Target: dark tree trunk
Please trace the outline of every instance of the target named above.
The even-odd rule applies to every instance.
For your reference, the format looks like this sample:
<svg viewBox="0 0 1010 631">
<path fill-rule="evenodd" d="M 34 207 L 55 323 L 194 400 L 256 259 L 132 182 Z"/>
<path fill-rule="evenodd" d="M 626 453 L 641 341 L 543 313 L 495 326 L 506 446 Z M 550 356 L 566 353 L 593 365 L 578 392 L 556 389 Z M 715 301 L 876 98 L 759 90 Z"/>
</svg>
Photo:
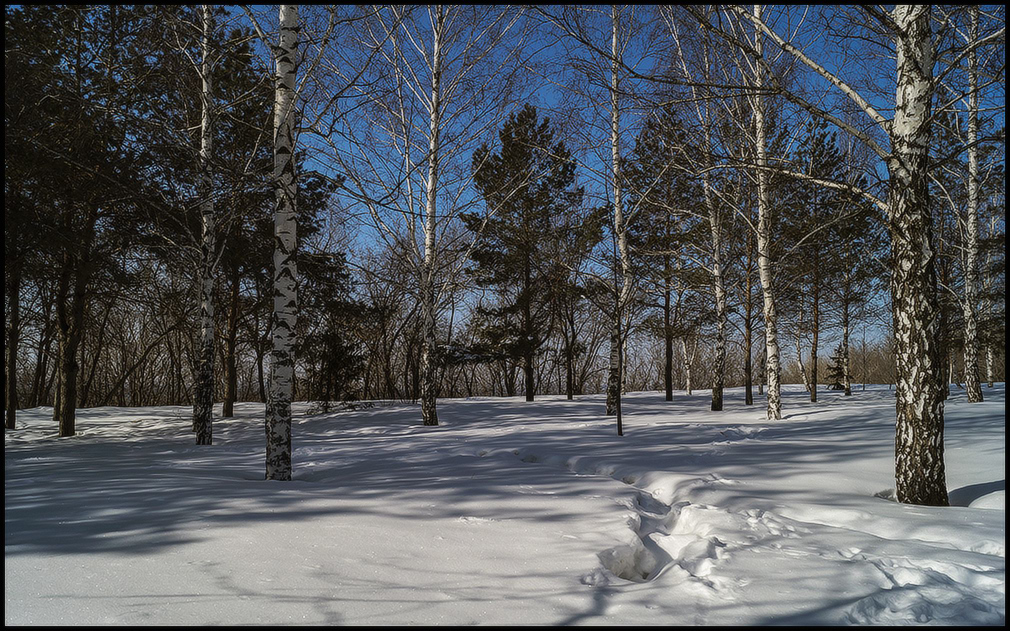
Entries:
<svg viewBox="0 0 1010 631">
<path fill-rule="evenodd" d="M 63 301 L 58 305 L 60 338 L 59 349 L 60 355 L 59 404 L 54 410 L 59 426 L 60 437 L 74 436 L 76 432 L 76 412 L 79 369 L 78 351 L 82 336 L 86 286 L 85 276 L 87 272 L 84 264 L 78 271 L 74 284 L 73 294 L 70 306 Z"/>
<path fill-rule="evenodd" d="M 574 388 L 574 361 L 573 344 L 566 334 L 564 351 L 565 357 L 565 391 L 567 400 L 573 400 Z"/>
<path fill-rule="evenodd" d="M 237 366 L 236 349 L 239 303 L 239 288 L 238 265 L 232 267 L 230 294 L 230 304 L 224 366 L 226 375 L 225 380 L 225 393 L 222 410 L 222 417 L 229 418 L 234 417 L 234 404 L 237 398 Z"/>
<path fill-rule="evenodd" d="M 90 354 L 92 356 L 91 365 L 88 375 L 83 384 L 80 395 L 80 407 L 86 407 L 93 402 L 91 395 L 94 381 L 104 348 L 105 339 L 108 323 L 114 307 L 114 302 L 108 306 L 103 317 L 94 346 Z M 86 355 L 83 345 L 85 338 L 82 339 L 81 365 L 86 366 L 85 361 Z"/>
<path fill-rule="evenodd" d="M 7 355 L 5 365 L 5 428 L 15 430 L 18 402 L 16 361 L 21 328 L 20 307 L 21 264 L 14 247 L 7 247 L 5 251 L 5 267 L 8 273 L 6 289 L 9 311 L 9 322 L 6 332 L 6 345 Z M 10 214 L 12 219 L 6 227 L 14 245 L 18 240 L 18 210 L 16 207 Z M 16 192 L 12 197 L 12 204 L 18 204 L 18 196 Z"/>
<path fill-rule="evenodd" d="M 664 260 L 665 276 L 664 281 L 665 285 L 664 298 L 664 378 L 666 394 L 665 401 L 673 401 L 673 333 L 671 323 L 671 283 L 670 256 L 665 256 Z"/>
<path fill-rule="evenodd" d="M 616 416 L 618 409 L 618 401 L 620 397 L 620 373 L 619 369 L 620 353 L 620 341 L 618 327 L 620 315 L 614 317 L 611 326 L 610 349 L 610 369 L 608 373 L 606 405 L 606 416 Z"/>
<path fill-rule="evenodd" d="M 747 261 L 745 287 L 746 288 L 744 304 L 744 361 L 745 383 L 745 405 L 753 405 L 753 373 L 752 360 L 753 338 L 753 313 L 752 280 L 751 270 L 753 263 L 753 240 L 752 233 L 748 230 L 747 247 Z"/>
</svg>

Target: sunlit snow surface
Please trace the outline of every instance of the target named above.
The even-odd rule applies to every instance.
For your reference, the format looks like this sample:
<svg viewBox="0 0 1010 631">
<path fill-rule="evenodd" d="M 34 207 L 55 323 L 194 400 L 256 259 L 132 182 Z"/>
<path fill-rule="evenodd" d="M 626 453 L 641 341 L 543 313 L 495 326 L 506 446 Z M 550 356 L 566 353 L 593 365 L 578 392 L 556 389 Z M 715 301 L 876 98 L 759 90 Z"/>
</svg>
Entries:
<svg viewBox="0 0 1010 631">
<path fill-rule="evenodd" d="M 214 421 L 214 446 L 195 447 L 187 408 L 94 408 L 78 413 L 79 436 L 58 440 L 49 408 L 22 411 L 17 430 L 5 433 L 5 624 L 721 624 L 1005 624 L 1005 396 L 1003 384 L 983 391 L 987 402 L 970 405 L 956 388 L 946 406 L 946 465 L 951 508 L 898 505 L 893 498 L 894 395 L 884 386 L 843 395 L 823 390 L 813 405 L 799 386 L 786 387 L 782 421 L 766 421 L 761 406 L 743 406 L 741 389 L 728 390 L 726 412 L 710 413 L 707 390 L 667 403 L 659 393 L 633 393 L 624 398 L 625 437 L 616 436 L 614 419 L 603 415 L 603 397 L 440 400 L 440 428 L 423 428 L 417 406 L 401 404 L 313 415 L 308 404 L 295 405 L 293 482 L 263 482 L 263 405 L 239 404 L 236 419 Z"/>
</svg>

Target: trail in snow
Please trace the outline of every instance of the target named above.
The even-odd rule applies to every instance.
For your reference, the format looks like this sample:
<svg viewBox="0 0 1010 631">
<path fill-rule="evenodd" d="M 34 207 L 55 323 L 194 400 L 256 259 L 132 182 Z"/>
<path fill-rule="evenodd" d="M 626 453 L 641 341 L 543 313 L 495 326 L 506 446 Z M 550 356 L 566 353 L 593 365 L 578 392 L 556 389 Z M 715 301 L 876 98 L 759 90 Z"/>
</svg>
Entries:
<svg viewBox="0 0 1010 631">
<path fill-rule="evenodd" d="M 637 488 L 632 505 L 636 517 L 629 522 L 637 540 L 599 552 L 601 567 L 583 577 L 584 584 L 607 587 L 619 579 L 638 583 L 655 581 L 670 571 L 682 581 L 705 587 L 700 594 L 718 600 L 750 600 L 745 593 L 755 580 L 735 569 L 780 564 L 784 567 L 800 565 L 802 559 L 824 567 L 822 574 L 856 574 L 876 589 L 865 595 L 845 598 L 811 614 L 799 612 L 786 618 L 791 622 L 878 623 L 1003 624 L 1005 617 L 1005 555 L 1003 527 L 988 527 L 969 535 L 952 532 L 952 523 L 916 523 L 912 540 L 908 541 L 908 514 L 955 513 L 961 509 L 931 509 L 880 504 L 882 492 L 862 510 L 819 504 L 782 505 L 778 512 L 761 508 L 731 510 L 690 501 L 692 497 L 718 498 L 741 481 L 723 478 L 714 473 L 694 478 L 682 478 L 665 471 L 629 471 L 617 463 L 583 457 L 542 454 L 536 446 L 512 451 L 524 462 L 550 464 L 584 474 L 609 476 L 634 487 L 642 479 L 648 490 Z M 683 461 L 696 462 L 723 455 L 735 442 L 756 439 L 769 428 L 757 426 L 716 427 L 695 423 L 686 425 L 710 437 L 714 429 L 721 437 L 707 443 L 713 447 Z M 958 488 L 952 494 L 954 502 L 965 501 L 972 490 L 981 497 L 971 500 L 970 507 L 1003 509 L 1003 481 Z M 839 541 L 862 538 L 874 552 L 854 546 L 839 547 Z M 703 605 L 693 622 L 711 622 Z"/>
</svg>

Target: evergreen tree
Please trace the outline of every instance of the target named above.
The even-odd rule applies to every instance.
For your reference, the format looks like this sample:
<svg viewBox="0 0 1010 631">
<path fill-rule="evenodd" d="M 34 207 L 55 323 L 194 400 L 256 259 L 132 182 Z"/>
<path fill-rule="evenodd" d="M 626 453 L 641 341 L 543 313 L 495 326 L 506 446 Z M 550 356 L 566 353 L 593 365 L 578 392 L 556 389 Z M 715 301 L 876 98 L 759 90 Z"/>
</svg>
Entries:
<svg viewBox="0 0 1010 631">
<path fill-rule="evenodd" d="M 847 384 L 851 381 L 851 376 L 846 373 L 845 366 L 847 359 L 845 356 L 845 351 L 841 342 L 836 348 L 830 359 L 827 376 L 828 388 L 832 390 L 847 390 Z"/>
<path fill-rule="evenodd" d="M 840 284 L 843 271 L 840 259 L 841 247 L 841 228 L 850 221 L 846 214 L 856 214 L 861 207 L 848 204 L 846 196 L 840 191 L 823 187 L 804 180 L 794 180 L 791 184 L 791 203 L 784 205 L 782 227 L 786 242 L 796 244 L 788 256 L 783 259 L 780 269 L 793 285 L 793 292 L 783 293 L 783 308 L 793 308 L 804 325 L 798 324 L 797 339 L 806 332 L 811 335 L 809 392 L 811 401 L 817 400 L 819 338 L 824 327 L 825 313 L 831 288 Z M 800 146 L 795 157 L 796 169 L 806 175 L 823 180 L 845 181 L 845 157 L 839 148 L 835 131 L 830 133 L 824 120 L 815 119 L 808 127 L 805 140 Z M 798 357 L 801 371 L 803 361 Z M 797 353 L 801 352 L 798 342 Z"/>
<path fill-rule="evenodd" d="M 498 299 L 495 306 L 482 308 L 482 316 L 490 320 L 484 329 L 486 339 L 504 354 L 521 361 L 524 374 L 526 400 L 532 401 L 536 390 L 534 361 L 537 351 L 547 339 L 552 327 L 552 311 L 558 289 L 557 243 L 565 231 L 559 229 L 560 218 L 575 212 L 581 205 L 584 190 L 575 183 L 575 164 L 563 142 L 556 140 L 548 118 L 539 119 L 536 108 L 529 104 L 508 118 L 499 133 L 500 149 L 494 153 L 485 142 L 473 155 L 474 183 L 486 202 L 488 213 L 482 216 L 474 213 L 463 214 L 462 218 L 468 229 L 481 235 L 481 240 L 471 253 L 473 277 L 480 286 L 498 288 Z"/>
<path fill-rule="evenodd" d="M 693 267 L 685 265 L 685 248 L 706 236 L 698 231 L 705 227 L 688 213 L 704 204 L 697 181 L 689 171 L 683 152 L 690 151 L 685 128 L 669 108 L 649 118 L 639 135 L 626 169 L 629 191 L 629 206 L 635 209 L 635 219 L 629 227 L 629 241 L 637 257 L 636 274 L 641 277 L 650 295 L 661 296 L 661 303 L 656 305 L 661 311 L 661 323 L 658 317 L 646 320 L 650 329 L 654 330 L 664 342 L 664 359 L 663 376 L 667 400 L 673 400 L 673 341 L 692 332 L 685 329 L 684 314 L 685 299 L 696 283 Z"/>
</svg>

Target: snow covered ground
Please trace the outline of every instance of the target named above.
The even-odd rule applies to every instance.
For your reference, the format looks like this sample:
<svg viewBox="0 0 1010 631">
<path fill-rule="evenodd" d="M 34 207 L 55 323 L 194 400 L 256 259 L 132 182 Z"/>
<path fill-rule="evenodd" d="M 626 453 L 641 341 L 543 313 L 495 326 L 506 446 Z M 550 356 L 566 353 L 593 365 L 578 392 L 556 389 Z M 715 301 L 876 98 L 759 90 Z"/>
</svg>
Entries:
<svg viewBox="0 0 1010 631">
<path fill-rule="evenodd" d="M 851 398 L 823 390 L 813 405 L 799 386 L 786 386 L 783 421 L 764 421 L 762 406 L 745 407 L 740 389 L 727 392 L 727 411 L 712 414 L 705 390 L 667 404 L 659 393 L 634 393 L 624 399 L 626 436 L 616 437 L 614 419 L 604 417 L 602 397 L 445 400 L 439 403 L 440 428 L 423 428 L 417 406 L 399 405 L 313 415 L 308 405 L 295 406 L 293 482 L 263 482 L 263 405 L 238 404 L 238 418 L 215 421 L 215 446 L 194 446 L 186 407 L 82 409 L 76 438 L 56 439 L 50 408 L 22 411 L 17 430 L 5 433 L 5 624 L 750 624 L 1005 624 L 1005 391 L 1002 384 L 984 391 L 986 403 L 969 405 L 957 389 L 946 405 L 946 464 L 952 507 L 935 509 L 891 502 L 894 398 L 885 386 L 855 392 Z"/>
</svg>

